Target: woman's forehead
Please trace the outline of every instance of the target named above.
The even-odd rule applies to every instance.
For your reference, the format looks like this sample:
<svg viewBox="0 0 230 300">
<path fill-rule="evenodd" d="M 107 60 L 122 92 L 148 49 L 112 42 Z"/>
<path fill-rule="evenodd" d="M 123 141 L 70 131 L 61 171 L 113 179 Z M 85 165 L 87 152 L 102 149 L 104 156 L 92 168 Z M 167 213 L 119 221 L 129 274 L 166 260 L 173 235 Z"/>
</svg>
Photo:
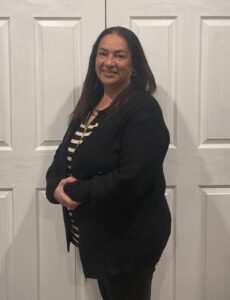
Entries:
<svg viewBox="0 0 230 300">
<path fill-rule="evenodd" d="M 101 40 L 99 44 L 98 49 L 102 48 L 106 50 L 123 51 L 129 51 L 129 48 L 126 40 L 115 32 L 114 33 L 108 34 L 104 36 Z"/>
</svg>

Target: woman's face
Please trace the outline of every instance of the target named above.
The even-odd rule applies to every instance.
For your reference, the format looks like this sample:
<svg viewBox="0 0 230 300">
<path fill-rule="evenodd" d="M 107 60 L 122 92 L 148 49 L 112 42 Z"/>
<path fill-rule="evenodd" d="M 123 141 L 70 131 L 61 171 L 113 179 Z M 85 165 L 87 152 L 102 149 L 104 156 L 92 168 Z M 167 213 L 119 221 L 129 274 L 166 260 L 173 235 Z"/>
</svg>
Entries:
<svg viewBox="0 0 230 300">
<path fill-rule="evenodd" d="M 115 90 L 121 90 L 127 86 L 130 82 L 130 80 L 133 69 L 131 54 L 125 39 L 114 32 L 103 37 L 100 42 L 98 47 L 95 66 L 95 70 L 98 78 L 101 82 L 105 88 Z"/>
</svg>

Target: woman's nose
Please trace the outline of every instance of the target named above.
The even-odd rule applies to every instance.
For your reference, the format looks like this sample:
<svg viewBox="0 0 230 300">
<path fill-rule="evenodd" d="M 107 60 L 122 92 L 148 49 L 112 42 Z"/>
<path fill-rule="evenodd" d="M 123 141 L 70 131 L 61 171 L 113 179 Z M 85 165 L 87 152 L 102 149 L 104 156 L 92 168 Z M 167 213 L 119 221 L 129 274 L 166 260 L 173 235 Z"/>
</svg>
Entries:
<svg viewBox="0 0 230 300">
<path fill-rule="evenodd" d="M 114 59 L 112 55 L 110 55 L 106 57 L 105 64 L 109 66 L 110 65 L 114 65 Z"/>
</svg>

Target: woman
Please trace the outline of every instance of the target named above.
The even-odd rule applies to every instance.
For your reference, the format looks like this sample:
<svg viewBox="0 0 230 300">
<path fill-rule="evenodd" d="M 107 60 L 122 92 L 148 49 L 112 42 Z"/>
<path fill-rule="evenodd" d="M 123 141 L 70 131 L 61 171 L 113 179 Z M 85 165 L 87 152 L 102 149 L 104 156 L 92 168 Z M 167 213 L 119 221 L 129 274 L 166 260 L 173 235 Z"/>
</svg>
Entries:
<svg viewBox="0 0 230 300">
<path fill-rule="evenodd" d="M 65 224 L 68 250 L 71 243 L 79 248 L 81 260 L 85 276 L 91 278 L 97 278 L 102 298 L 113 300 L 131 299 L 145 300 L 150 299 L 152 276 L 170 234 L 171 218 L 165 196 L 165 182 L 162 164 L 169 145 L 169 134 L 158 103 L 151 95 L 156 89 L 155 79 L 150 69 L 137 36 L 131 31 L 122 27 L 112 27 L 103 31 L 94 44 L 90 58 L 88 70 L 80 99 L 72 115 L 69 127 L 55 155 L 52 163 L 47 172 L 47 185 L 46 194 L 49 202 L 62 204 Z"/>
</svg>

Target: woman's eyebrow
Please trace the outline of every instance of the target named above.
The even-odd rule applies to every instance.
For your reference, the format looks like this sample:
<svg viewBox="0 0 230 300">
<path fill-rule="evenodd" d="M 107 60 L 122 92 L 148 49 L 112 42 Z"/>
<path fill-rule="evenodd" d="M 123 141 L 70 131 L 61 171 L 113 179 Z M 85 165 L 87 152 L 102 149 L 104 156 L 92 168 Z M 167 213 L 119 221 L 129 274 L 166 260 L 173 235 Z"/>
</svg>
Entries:
<svg viewBox="0 0 230 300">
<path fill-rule="evenodd" d="M 119 49 L 114 51 L 116 53 L 121 53 L 119 52 L 126 53 L 127 53 L 127 51 L 123 49 Z"/>
<path fill-rule="evenodd" d="M 124 49 L 118 49 L 114 51 L 114 53 L 123 52 L 123 53 L 127 53 L 128 52 Z M 101 47 L 99 47 L 98 50 L 109 51 L 108 49 Z"/>
<path fill-rule="evenodd" d="M 99 47 L 98 50 L 102 50 L 107 51 L 105 48 L 101 47 Z"/>
</svg>

